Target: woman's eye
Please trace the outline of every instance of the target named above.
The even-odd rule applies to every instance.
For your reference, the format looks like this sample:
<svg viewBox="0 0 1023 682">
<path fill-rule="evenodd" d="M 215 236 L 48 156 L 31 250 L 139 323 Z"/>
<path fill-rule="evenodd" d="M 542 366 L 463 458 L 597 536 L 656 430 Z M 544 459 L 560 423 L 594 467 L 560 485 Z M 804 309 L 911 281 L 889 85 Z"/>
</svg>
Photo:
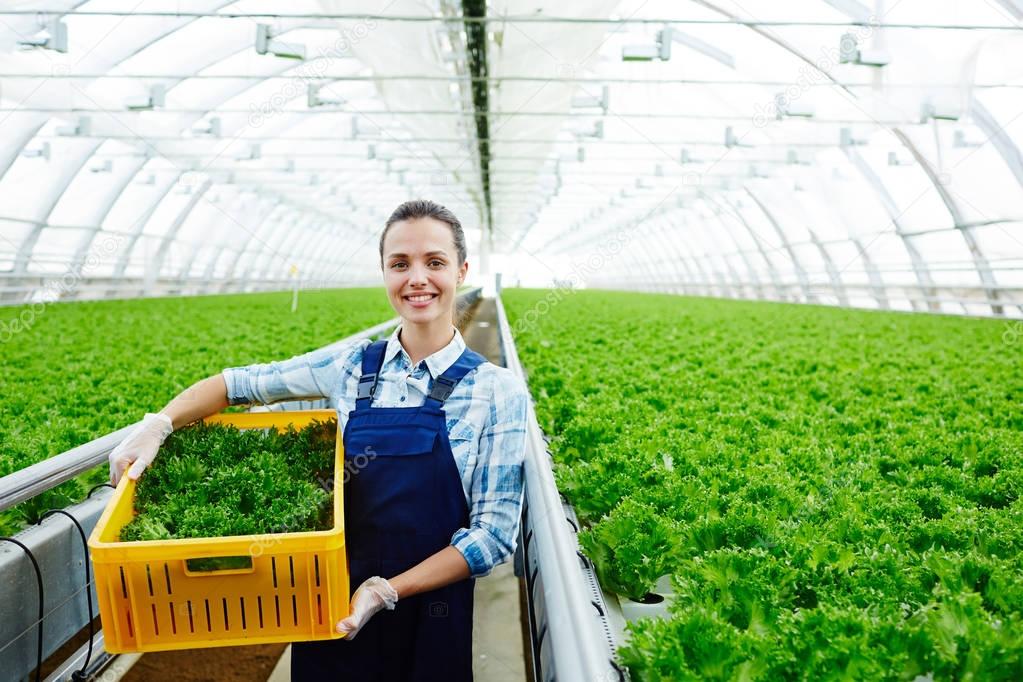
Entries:
<svg viewBox="0 0 1023 682">
<path fill-rule="evenodd" d="M 435 260 L 434 260 L 430 262 L 431 267 L 432 266 L 443 267 L 444 263 L 443 261 Z"/>
<path fill-rule="evenodd" d="M 391 265 L 392 269 L 396 269 L 400 268 L 405 267 L 406 264 L 403 262 L 396 262 Z"/>
</svg>

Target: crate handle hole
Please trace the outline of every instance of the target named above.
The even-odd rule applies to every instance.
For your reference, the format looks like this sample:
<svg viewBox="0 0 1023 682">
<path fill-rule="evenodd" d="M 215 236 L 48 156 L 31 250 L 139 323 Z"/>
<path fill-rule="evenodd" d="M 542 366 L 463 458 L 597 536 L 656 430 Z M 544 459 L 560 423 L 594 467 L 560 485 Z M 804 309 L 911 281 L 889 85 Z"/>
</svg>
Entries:
<svg viewBox="0 0 1023 682">
<path fill-rule="evenodd" d="M 184 560 L 186 575 L 197 576 L 237 573 L 249 573 L 254 571 L 254 564 L 251 556 L 225 556 L 196 558 Z"/>
</svg>

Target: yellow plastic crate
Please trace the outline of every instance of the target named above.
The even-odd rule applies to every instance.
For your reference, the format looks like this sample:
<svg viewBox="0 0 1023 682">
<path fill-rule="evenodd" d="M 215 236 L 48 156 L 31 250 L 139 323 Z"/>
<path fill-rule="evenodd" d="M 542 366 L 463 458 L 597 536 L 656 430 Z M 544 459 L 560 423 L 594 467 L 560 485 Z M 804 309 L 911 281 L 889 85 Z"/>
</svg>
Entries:
<svg viewBox="0 0 1023 682">
<path fill-rule="evenodd" d="M 123 476 L 89 540 L 106 649 L 110 654 L 264 643 L 334 639 L 341 637 L 334 628 L 337 622 L 348 615 L 349 578 L 344 536 L 342 487 L 343 457 L 341 438 L 338 433 L 333 494 L 334 527 L 330 530 L 260 535 L 154 541 L 118 542 L 119 532 L 135 515 L 133 504 L 136 482 Z M 204 421 L 232 425 L 242 429 L 304 427 L 314 420 L 336 419 L 334 410 L 217 414 Z M 251 566 L 206 572 L 189 570 L 188 560 L 243 556 L 251 559 Z"/>
</svg>

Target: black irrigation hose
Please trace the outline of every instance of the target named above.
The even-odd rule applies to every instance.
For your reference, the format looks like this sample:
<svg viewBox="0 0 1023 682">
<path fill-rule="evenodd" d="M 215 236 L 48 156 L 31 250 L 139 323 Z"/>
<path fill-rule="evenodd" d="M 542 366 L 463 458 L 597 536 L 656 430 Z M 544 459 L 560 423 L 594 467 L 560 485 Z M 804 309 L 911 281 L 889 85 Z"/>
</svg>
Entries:
<svg viewBox="0 0 1023 682">
<path fill-rule="evenodd" d="M 20 541 L 9 537 L 0 537 L 0 541 L 8 541 L 17 545 L 27 554 L 33 565 L 36 575 L 38 589 L 39 605 L 38 628 L 37 655 L 37 663 L 35 671 L 35 681 L 39 682 L 41 672 L 43 643 L 44 591 L 39 564 L 30 549 Z"/>
<path fill-rule="evenodd" d="M 79 533 L 83 548 L 83 560 L 85 571 L 85 586 L 88 608 L 88 645 L 87 656 L 81 669 L 72 673 L 72 679 L 77 681 L 88 679 L 85 672 L 88 668 L 93 651 L 94 621 L 94 611 L 91 596 L 91 589 L 90 560 L 86 536 L 80 522 L 71 514 L 63 509 L 50 509 L 42 515 L 38 523 L 40 524 L 48 517 L 54 514 L 61 514 L 67 517 L 73 522 Z M 100 484 L 97 488 L 109 484 Z"/>
<path fill-rule="evenodd" d="M 97 490 L 103 487 L 108 487 L 112 489 L 117 489 L 112 484 L 108 483 L 101 483 L 91 488 L 87 494 L 87 498 L 91 498 L 92 494 Z"/>
</svg>

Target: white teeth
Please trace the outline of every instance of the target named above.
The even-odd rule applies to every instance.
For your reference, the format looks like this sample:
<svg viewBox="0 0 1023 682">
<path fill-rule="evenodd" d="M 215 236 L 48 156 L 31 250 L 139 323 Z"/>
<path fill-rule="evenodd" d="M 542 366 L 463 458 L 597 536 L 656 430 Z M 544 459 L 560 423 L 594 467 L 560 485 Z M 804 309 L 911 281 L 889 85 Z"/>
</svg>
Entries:
<svg viewBox="0 0 1023 682">
<path fill-rule="evenodd" d="M 416 302 L 421 302 L 429 300 L 435 296 L 432 294 L 425 294 L 423 295 L 417 295 L 405 297 L 409 300 Z"/>
</svg>

